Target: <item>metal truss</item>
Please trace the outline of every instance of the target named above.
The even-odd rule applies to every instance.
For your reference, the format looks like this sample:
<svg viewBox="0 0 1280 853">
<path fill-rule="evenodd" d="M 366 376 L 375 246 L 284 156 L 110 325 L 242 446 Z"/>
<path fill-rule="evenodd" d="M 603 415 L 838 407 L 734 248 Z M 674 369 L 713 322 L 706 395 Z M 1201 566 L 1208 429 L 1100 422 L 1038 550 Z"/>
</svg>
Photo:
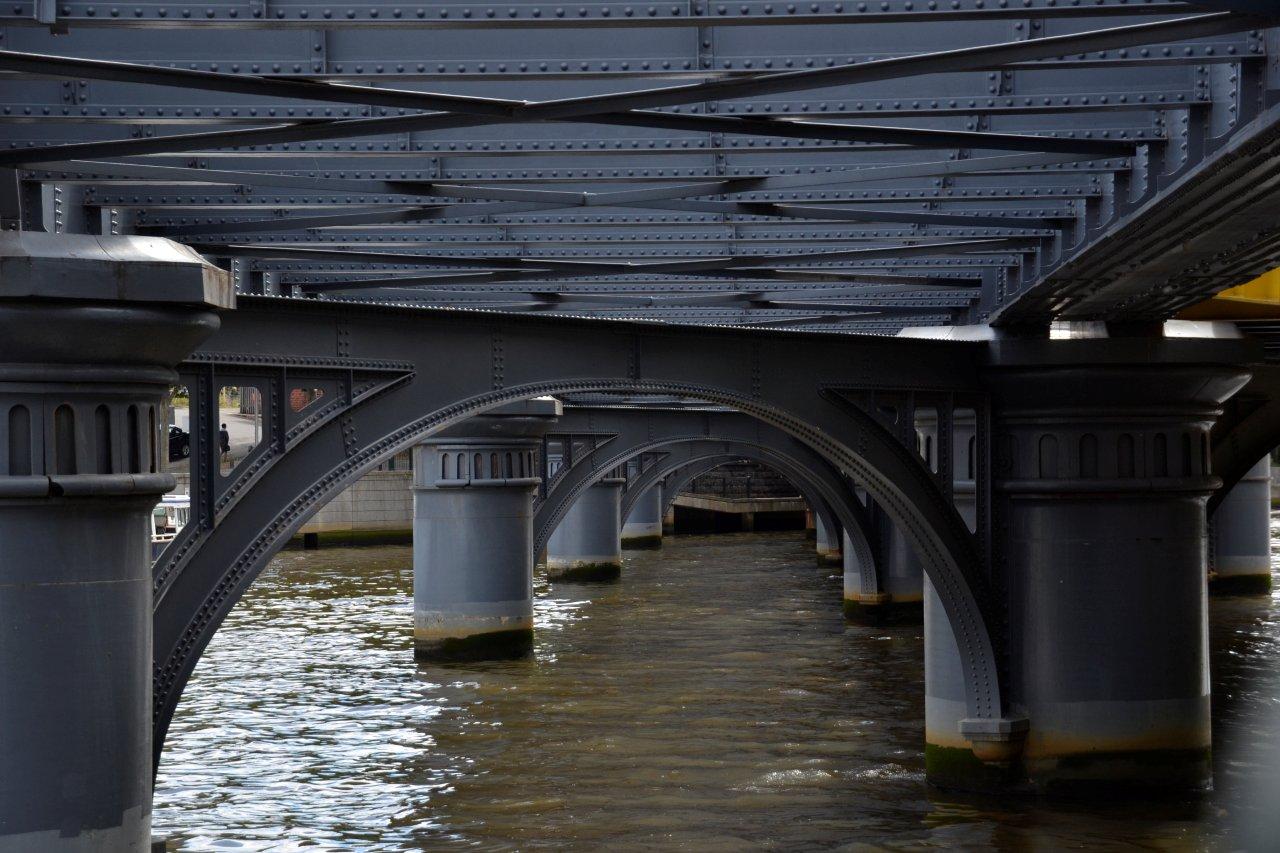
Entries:
<svg viewBox="0 0 1280 853">
<path fill-rule="evenodd" d="M 1238 228 L 1205 238 L 1224 259 L 1207 275 L 1168 259 L 1143 278 L 1145 290 L 1081 268 L 1114 268 L 1109 238 L 1129 219 L 1151 221 L 1166 194 L 1215 173 L 1223 156 L 1261 165 L 1268 153 L 1245 144 L 1271 130 L 1271 5 L 1247 0 L 992 4 L 982 0 L 645 5 L 594 2 L 565 7 L 524 0 L 502 6 L 366 4 L 358 8 L 263 0 L 188 6 L 145 2 L 124 7 L 34 0 L 0 14 L 0 176 L 6 225 L 54 231 L 155 234 L 188 242 L 235 271 L 241 291 L 348 301 L 392 301 L 696 324 L 790 326 L 810 331 L 892 334 L 904 326 L 984 322 L 1039 326 L 1058 316 L 1162 316 L 1272 260 L 1266 239 L 1239 249 Z M 1190 224 L 1186 216 L 1161 218 L 1161 233 L 1176 241 Z M 899 277 L 890 291 L 862 287 L 877 275 Z M 490 289 L 503 282 L 527 286 L 522 292 Z M 958 279 L 970 290 L 937 292 Z"/>
</svg>

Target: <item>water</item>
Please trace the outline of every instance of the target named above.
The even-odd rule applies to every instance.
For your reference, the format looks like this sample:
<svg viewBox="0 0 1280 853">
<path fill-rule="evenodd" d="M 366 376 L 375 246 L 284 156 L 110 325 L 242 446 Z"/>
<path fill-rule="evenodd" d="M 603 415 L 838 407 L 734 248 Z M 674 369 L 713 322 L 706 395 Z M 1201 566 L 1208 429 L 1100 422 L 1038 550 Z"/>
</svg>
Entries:
<svg viewBox="0 0 1280 853">
<path fill-rule="evenodd" d="M 929 790 L 923 780 L 922 638 L 920 628 L 867 629 L 842 624 L 838 572 L 816 567 L 811 546 L 793 533 L 669 538 L 661 552 L 629 552 L 620 584 L 537 586 L 537 645 L 529 661 L 446 667 L 414 664 L 411 652 L 411 552 L 406 547 L 283 553 L 236 608 L 195 671 L 169 735 L 155 797 L 154 831 L 188 850 L 637 849 L 678 848 L 690 850 L 919 848 L 925 847 L 1221 849 L 1250 843 L 1236 828 L 1280 803 L 1280 791 L 1259 785 L 1280 766 L 1280 600 L 1216 600 L 1211 607 L 1217 782 L 1215 793 L 1189 802 L 1049 805 L 1031 800 L 970 799 Z"/>
</svg>

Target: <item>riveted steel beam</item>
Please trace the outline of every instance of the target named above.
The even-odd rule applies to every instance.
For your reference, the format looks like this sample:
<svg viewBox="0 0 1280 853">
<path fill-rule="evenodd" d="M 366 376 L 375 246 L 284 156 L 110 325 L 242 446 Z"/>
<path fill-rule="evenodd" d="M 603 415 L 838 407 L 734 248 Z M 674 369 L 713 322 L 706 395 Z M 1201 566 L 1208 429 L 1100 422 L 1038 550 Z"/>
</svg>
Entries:
<svg viewBox="0 0 1280 853">
<path fill-rule="evenodd" d="M 822 298 L 826 296 L 864 298 L 893 301 L 935 298 L 968 301 L 980 286 L 980 276 L 956 277 L 895 275 L 874 275 L 851 273 L 808 283 L 777 283 L 764 274 L 756 285 L 739 280 L 720 281 L 701 279 L 672 284 L 660 282 L 631 283 L 625 282 L 592 283 L 561 282 L 552 291 L 545 288 L 532 289 L 516 283 L 470 283 L 462 285 L 433 287 L 430 294 L 443 294 L 444 298 L 481 298 L 489 294 L 527 294 L 554 292 L 569 298 L 590 297 L 659 300 L 668 305 L 713 303 L 719 299 L 736 300 L 748 298 Z M 314 275 L 280 272 L 280 279 L 287 284 L 301 284 L 325 280 Z"/>
<path fill-rule="evenodd" d="M 202 224 L 179 225 L 143 224 L 145 229 L 171 237 L 200 236 L 229 233 L 278 232 L 372 224 L 441 221 L 562 207 L 556 203 L 531 204 L 516 202 L 495 202 L 403 208 L 386 208 L 364 211 L 311 216 L 290 216 L 266 219 L 240 219 Z M 921 225 L 983 227 L 1028 230 L 1050 230 L 1062 224 L 1045 218 L 994 214 L 929 213 L 881 208 L 874 209 L 724 202 L 672 201 L 634 203 L 636 206 L 730 214 L 737 216 L 881 223 L 896 222 Z"/>
<path fill-rule="evenodd" d="M 926 98 L 876 100 L 841 98 L 837 100 L 756 100 L 729 103 L 710 112 L 731 115 L 820 116 L 830 118 L 876 117 L 883 118 L 946 117 L 978 115 L 1005 116 L 1030 116 L 1052 114 L 1097 114 L 1142 111 L 1166 111 L 1210 104 L 1210 96 L 1201 89 L 1161 90 L 1117 90 L 993 97 L 982 95 L 939 100 Z M 280 116 L 296 116 L 299 123 L 324 121 L 326 117 L 300 101 L 277 102 L 250 108 L 239 102 L 200 103 L 180 102 L 140 105 L 128 102 L 123 94 L 111 100 L 83 99 L 74 104 L 36 99 L 5 103 L 0 109 L 0 123 L 62 123 L 109 124 L 260 126 L 278 123 Z M 361 110 L 376 115 L 390 115 L 388 110 Z"/>
<path fill-rule="evenodd" d="M 696 0 L 688 4 L 651 4 L 647 6 L 597 0 L 567 8 L 520 0 L 497 8 L 466 3 L 439 4 L 427 7 L 377 1 L 338 11 L 324 3 L 277 0 L 268 5 L 226 0 L 195 6 L 146 3 L 104 11 L 96 4 L 82 1 L 59 4 L 58 21 L 80 27 L 145 28 L 199 27 L 203 29 L 302 28 L 323 30 L 333 28 L 433 29 L 603 27 L 619 29 L 712 26 L 720 27 L 951 22 L 1011 19 L 1030 16 L 1075 17 L 1132 16 L 1137 9 L 1121 0 L 1095 0 L 1088 4 L 1064 4 L 1049 0 L 1025 0 L 1016 7 L 990 6 L 982 0 L 954 0 L 943 7 L 906 0 L 884 0 L 876 4 L 850 4 L 837 0 L 780 6 L 759 2 L 731 6 Z M 1185 3 L 1172 0 L 1152 0 L 1141 7 L 1142 13 L 1161 14 L 1184 12 L 1199 7 L 1251 10 L 1267 5 L 1261 0 L 1211 0 L 1207 3 Z M 0 22 L 8 26 L 30 26 L 44 23 L 37 11 L 40 0 L 26 0 L 8 7 Z"/>
<path fill-rule="evenodd" d="M 703 133 L 734 134 L 867 145 L 902 146 L 927 149 L 966 148 L 977 150 L 1042 152 L 1081 155 L 1078 159 L 1131 156 L 1142 132 L 1137 129 L 1125 134 L 1133 139 L 1102 139 L 1050 134 L 961 131 L 778 119 L 748 119 L 719 116 L 679 116 L 647 112 L 641 116 L 630 114 L 598 123 Z M 385 152 L 395 137 L 394 150 L 407 151 L 407 144 L 399 135 L 430 130 L 473 127 L 485 123 L 479 118 L 449 114 L 426 115 L 280 125 L 271 127 L 34 145 L 0 152 L 0 167 L 51 161 L 202 151 L 251 146 L 270 146 L 326 140 L 389 136 L 375 146 Z M 1146 141 L 1159 141 L 1153 133 Z"/>
<path fill-rule="evenodd" d="M 1233 12 L 1244 14 L 1263 15 L 1274 15 L 1276 11 L 1275 3 L 1265 0 L 1188 0 L 1190 6 Z"/>
<path fill-rule="evenodd" d="M 857 84 L 920 75 L 941 74 L 1074 53 L 1134 46 L 1164 39 L 1197 38 L 1246 29 L 1258 22 L 1223 13 L 1210 14 L 1046 37 L 938 51 L 828 68 L 792 71 L 638 91 L 601 98 L 575 98 L 530 105 L 518 110 L 518 118 L 552 120 L 619 110 L 644 109 L 703 100 L 758 96 L 822 87 Z"/>
<path fill-rule="evenodd" d="M 1004 188 L 1017 178 L 1008 174 L 1011 169 L 1019 176 L 1036 180 L 1059 174 L 1024 170 L 1081 163 L 1074 155 L 1032 154 L 1009 154 L 958 160 L 940 160 L 892 165 L 796 167 L 797 174 L 768 177 L 740 177 L 680 184 L 673 186 L 576 194 L 585 206 L 625 205 L 629 203 L 720 194 L 777 192 L 810 187 L 837 187 L 860 183 L 932 177 L 952 177 L 996 172 L 1005 173 Z M 445 195 L 465 191 L 479 198 L 534 201 L 546 200 L 545 196 L 533 195 L 516 199 L 498 193 L 527 192 L 523 189 L 485 186 L 482 190 L 441 181 L 341 178 L 320 174 L 282 174 L 93 161 L 53 162 L 25 173 L 36 179 L 63 182 L 90 182 L 100 186 L 133 179 L 166 182 L 192 182 L 241 187 L 260 187 L 393 195 Z M 863 200 L 870 201 L 910 190 L 890 186 L 864 191 Z M 1128 169 L 1128 160 L 1106 161 L 1105 167 L 1117 171 Z"/>
<path fill-rule="evenodd" d="M 675 51 L 622 62 L 608 58 L 584 58 L 551 51 L 525 61 L 497 62 L 480 58 L 451 62 L 356 60 L 318 66 L 306 74 L 307 56 L 269 64 L 252 61 L 260 52 L 244 57 L 249 68 L 258 67 L 267 76 L 334 82 L 394 81 L 416 83 L 438 81 L 524 82 L 528 85 L 651 79 L 703 79 L 710 74 L 722 77 L 741 77 L 769 68 L 815 68 L 883 59 L 887 52 L 853 48 L 827 54 L 807 39 L 808 48 L 782 53 L 773 41 L 766 41 L 746 54 L 700 62 L 697 57 Z M 1132 50 L 1102 50 L 993 66 L 988 69 L 1037 73 L 1102 68 L 1115 72 L 1197 68 L 1265 59 L 1266 47 L 1256 30 L 1205 39 L 1159 42 Z M 389 115 L 392 108 L 360 106 L 317 106 L 302 102 L 226 102 L 194 94 L 188 99 L 158 96 L 126 96 L 117 94 L 114 112 L 123 107 L 126 114 L 146 118 L 163 107 L 165 114 L 157 117 L 258 121 L 258 117 L 292 117 L 300 120 Z M 948 114 L 969 102 L 976 110 L 988 105 L 1001 112 L 998 100 L 989 104 L 985 88 L 930 106 L 926 100 L 919 107 L 895 106 L 897 99 L 832 94 L 809 100 L 736 98 L 728 105 L 762 110 L 806 113 L 811 109 L 836 111 L 841 102 L 850 110 L 867 112 L 899 110 L 908 115 Z M 97 89 L 79 85 L 71 101 L 50 101 L 51 114 L 82 114 L 90 103 L 99 111 L 107 103 L 94 100 Z M 181 64 L 194 70 L 217 70 L 224 67 L 243 67 L 241 61 L 188 60 L 195 51 L 188 50 Z M 718 102 L 661 108 L 675 112 L 708 110 Z M 922 86 L 916 96 L 932 100 L 938 93 Z M 135 93 L 141 91 L 134 84 L 106 84 Z M 147 63 L 172 66 L 175 61 L 156 58 Z M 425 44 L 410 54 L 416 57 L 432 49 Z M 82 44 L 75 49 L 86 57 L 90 52 Z M 913 51 L 896 50 L 887 55 L 907 55 Z M 237 57 L 237 46 L 226 50 Z M 384 55 L 376 46 L 369 53 Z M 850 87 L 836 88 L 834 92 L 850 91 Z M 52 78 L 28 77 L 32 82 Z"/>
<path fill-rule="evenodd" d="M 532 265 L 531 269 L 510 269 L 510 259 L 473 259 L 475 265 L 488 264 L 508 270 L 464 275 L 436 275 L 416 277 L 390 278 L 305 285 L 309 292 L 364 290 L 375 288 L 441 284 L 454 280 L 478 282 L 554 280 L 568 275 L 661 274 L 698 275 L 702 274 L 725 275 L 743 274 L 748 270 L 771 267 L 780 263 L 789 264 L 840 261 L 916 255 L 949 255 L 968 252 L 996 252 L 1010 249 L 1010 242 L 1001 240 L 977 240 L 971 241 L 927 243 L 903 247 L 862 249 L 788 256 L 740 256 L 639 264 L 574 263 L 551 261 L 520 261 L 521 264 Z M 538 269 L 538 265 L 555 266 L 548 270 Z"/>
<path fill-rule="evenodd" d="M 923 296 L 912 293 L 871 294 L 848 288 L 819 291 L 810 290 L 717 292 L 692 295 L 663 296 L 576 292 L 569 290 L 544 291 L 529 289 L 496 292 L 494 287 L 477 287 L 470 289 L 451 290 L 432 288 L 427 298 L 440 304 L 501 304 L 533 300 L 561 307 L 580 306 L 651 309 L 700 307 L 705 308 L 743 307 L 756 308 L 787 308 L 800 311 L 839 308 L 870 310 L 886 307 L 923 308 L 934 310 L 950 307 L 966 307 L 976 297 L 973 292 L 949 290 Z"/>
<path fill-rule="evenodd" d="M 567 98 L 536 103 L 507 102 L 500 108 L 511 112 L 494 117 L 495 103 L 490 98 L 469 106 L 460 99 L 451 99 L 453 113 L 331 122 L 307 126 L 292 126 L 97 143 L 82 143 L 27 150 L 22 160 L 15 152 L 0 153 L 0 166 L 40 160 L 198 150 L 211 147 L 274 144 L 320 138 L 344 138 L 452 127 L 469 127 L 494 118 L 522 121 L 592 120 L 601 123 L 668 122 L 641 126 L 675 127 L 693 129 L 721 132 L 784 135 L 805 132 L 854 133 L 829 126 L 817 131 L 796 126 L 805 122 L 749 120 L 741 125 L 719 117 L 720 130 L 712 130 L 705 124 L 711 117 L 674 116 L 661 114 L 633 115 L 626 112 L 705 100 L 759 95 L 975 69 L 993 62 L 1015 62 L 1074 52 L 1130 46 L 1164 38 L 1194 38 L 1247 28 L 1250 23 L 1228 13 L 1214 13 L 1166 21 L 914 55 L 850 65 L 763 74 L 603 96 Z M 45 63 L 57 73 L 79 76 L 128 74 L 143 76 L 152 68 L 98 60 L 58 58 L 9 52 L 0 56 L 0 67 Z M 348 102 L 359 88 L 292 81 L 299 86 L 313 86 L 312 99 Z M 233 85 L 238 75 L 183 71 L 186 83 L 190 87 Z M 413 108 L 412 100 L 434 98 L 434 94 L 378 91 L 372 96 L 381 99 L 402 99 L 406 108 L 438 109 L 438 103 Z M 901 129 L 881 129 L 879 141 L 902 141 Z M 1015 150 L 1077 151 L 1083 149 L 1023 147 Z M 252 77 L 244 85 L 257 86 L 275 82 Z M 1109 156 L 1126 152 L 1086 149 Z M 976 147 L 955 140 L 946 145 Z M 1047 146 L 1062 144 L 1057 140 L 1041 143 Z M 993 138 L 988 147 L 999 148 Z"/>
<path fill-rule="evenodd" d="M 148 164 L 241 171 L 251 170 L 303 176 L 322 175 L 393 181 L 439 181 L 465 183 L 517 182 L 523 185 L 583 183 L 616 187 L 664 183 L 818 175 L 824 172 L 859 171 L 901 166 L 924 167 L 928 161 L 939 162 L 938 156 L 925 151 L 925 163 L 916 163 L 920 155 L 905 148 L 869 147 L 839 151 L 762 150 L 733 152 L 721 169 L 713 165 L 713 148 L 694 146 L 666 153 L 682 155 L 675 158 L 656 158 L 640 167 L 631 151 L 619 151 L 585 160 L 577 156 L 580 152 L 566 152 L 554 163 L 521 163 L 517 169 L 506 166 L 505 159 L 496 159 L 483 168 L 463 152 L 398 152 L 362 149 L 337 152 L 323 159 L 286 151 L 210 152 L 197 155 L 158 155 L 146 158 Z M 1010 176 L 1014 183 L 1036 173 L 1088 178 L 1133 169 L 1134 158 L 1093 159 L 1070 155 L 1011 154 L 1002 156 L 1030 158 L 1022 167 L 975 169 L 975 174 Z M 51 173 L 32 163 L 29 172 L 54 177 L 61 173 Z M 953 153 L 954 161 L 963 166 L 967 158 Z M 1043 160 L 1037 165 L 1031 158 Z"/>
</svg>

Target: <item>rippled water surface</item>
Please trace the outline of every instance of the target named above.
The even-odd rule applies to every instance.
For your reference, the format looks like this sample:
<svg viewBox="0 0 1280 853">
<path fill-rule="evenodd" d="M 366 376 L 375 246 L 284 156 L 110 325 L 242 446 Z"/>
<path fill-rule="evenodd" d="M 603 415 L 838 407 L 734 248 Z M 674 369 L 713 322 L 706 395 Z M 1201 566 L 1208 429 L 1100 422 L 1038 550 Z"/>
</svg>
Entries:
<svg viewBox="0 0 1280 853">
<path fill-rule="evenodd" d="M 1238 828 L 1280 807 L 1280 787 L 1266 788 L 1280 766 L 1280 598 L 1219 600 L 1211 605 L 1217 790 L 1201 800 L 1176 803 L 1066 804 L 968 799 L 928 790 L 922 777 L 923 672 L 920 628 L 857 629 L 841 623 L 839 572 L 816 567 L 811 546 L 794 533 L 669 538 L 660 552 L 628 552 L 622 581 L 611 585 L 537 586 L 537 646 L 529 661 L 446 667 L 414 664 L 411 649 L 411 552 L 407 547 L 283 553 L 236 608 L 196 669 L 170 732 L 156 791 L 155 832 L 189 850 L 359 850 L 576 848 L 727 850 L 786 848 L 930 847 L 1220 849 L 1254 842 Z"/>
</svg>

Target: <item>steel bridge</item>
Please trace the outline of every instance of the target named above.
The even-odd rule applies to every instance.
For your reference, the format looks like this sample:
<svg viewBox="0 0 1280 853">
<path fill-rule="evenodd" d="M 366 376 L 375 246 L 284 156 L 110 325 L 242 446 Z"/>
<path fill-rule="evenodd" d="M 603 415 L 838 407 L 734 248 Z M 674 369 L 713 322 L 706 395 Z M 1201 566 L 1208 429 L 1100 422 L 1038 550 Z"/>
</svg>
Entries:
<svg viewBox="0 0 1280 853">
<path fill-rule="evenodd" d="M 1165 324 L 1280 265 L 1280 8 L 1262 0 L 894 0 L 359 4 L 256 0 L 199 4 L 33 1 L 0 8 L 0 627 L 0 730 L 23 735 L 0 739 L 0 850 L 134 848 L 149 838 L 151 776 L 184 687 L 217 627 L 275 553 L 329 499 L 398 452 L 415 454 L 415 652 L 430 658 L 527 652 L 535 554 L 557 578 L 617 576 L 622 521 L 653 524 L 679 485 L 726 459 L 755 458 L 789 476 L 816 512 L 824 551 L 841 559 L 851 619 L 911 610 L 926 629 L 926 759 L 932 783 L 998 792 L 1128 785 L 1190 789 L 1209 783 L 1205 577 L 1247 585 L 1268 579 L 1265 511 L 1257 529 L 1258 460 L 1280 443 L 1280 326 L 1265 314 L 1189 328 Z M 159 495 L 174 487 L 162 454 L 167 396 L 179 385 L 190 392 L 192 521 L 152 566 L 142 559 L 141 526 Z M 220 465 L 218 394 L 228 385 L 261 393 L 262 441 L 228 472 Z"/>
</svg>

